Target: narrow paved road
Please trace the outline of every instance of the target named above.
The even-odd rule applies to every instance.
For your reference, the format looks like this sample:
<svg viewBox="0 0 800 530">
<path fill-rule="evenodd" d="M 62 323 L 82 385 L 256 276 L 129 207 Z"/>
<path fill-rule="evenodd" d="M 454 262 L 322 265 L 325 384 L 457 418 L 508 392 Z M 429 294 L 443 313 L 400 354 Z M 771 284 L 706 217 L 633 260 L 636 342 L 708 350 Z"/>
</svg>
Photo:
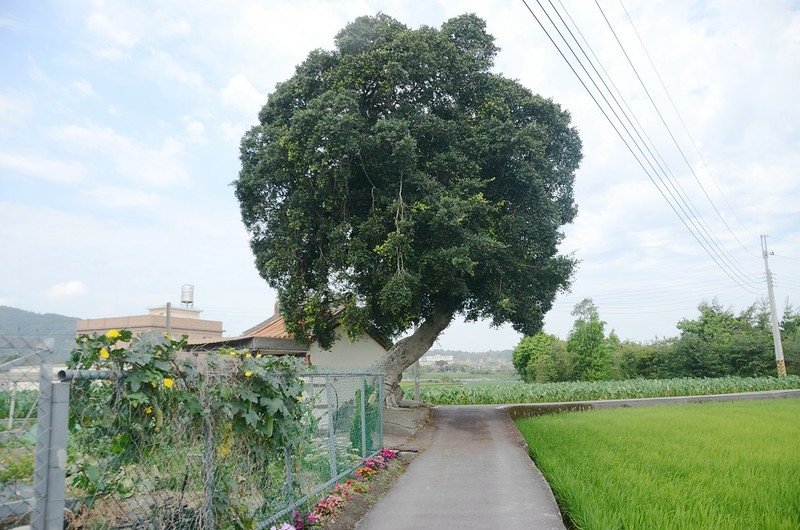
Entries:
<svg viewBox="0 0 800 530">
<path fill-rule="evenodd" d="M 436 430 L 430 447 L 413 461 L 405 473 L 356 527 L 362 530 L 439 529 L 564 529 L 558 508 L 548 485 L 530 459 L 521 444 L 518 432 L 506 413 L 495 407 L 452 406 L 434 408 L 433 419 Z"/>
</svg>

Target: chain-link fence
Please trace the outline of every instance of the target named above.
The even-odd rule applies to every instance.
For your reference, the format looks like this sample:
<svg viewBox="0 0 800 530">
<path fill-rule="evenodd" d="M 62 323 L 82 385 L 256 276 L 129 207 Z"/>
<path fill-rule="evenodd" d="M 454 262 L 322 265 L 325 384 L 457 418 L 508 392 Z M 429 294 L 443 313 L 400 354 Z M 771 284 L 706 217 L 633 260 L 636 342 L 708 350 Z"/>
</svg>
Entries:
<svg viewBox="0 0 800 530">
<path fill-rule="evenodd" d="M 311 436 L 291 452 L 286 452 L 287 486 L 281 496 L 275 499 L 275 506 L 284 506 L 264 522 L 265 526 L 285 519 L 297 508 L 310 504 L 329 487 L 357 469 L 363 460 L 379 451 L 383 443 L 383 375 L 365 372 L 332 372 L 328 373 L 310 373 L 303 376 L 304 384 L 303 397 L 312 404 L 313 415 Z"/>
<path fill-rule="evenodd" d="M 53 342 L 23 337 L 12 337 L 0 335 L 0 530 L 28 523 L 35 504 L 35 487 L 42 488 L 42 466 L 37 464 L 37 451 L 41 458 L 44 445 L 37 448 L 37 425 L 41 367 L 48 366 L 52 353 Z M 49 432 L 45 431 L 40 434 L 47 437 Z"/>
<path fill-rule="evenodd" d="M 30 523 L 35 528 L 59 527 L 100 529 L 121 528 L 267 528 L 274 523 L 290 519 L 294 511 L 309 506 L 336 482 L 355 470 L 364 459 L 382 448 L 382 375 L 370 373 L 346 373 L 268 374 L 275 386 L 284 386 L 283 402 L 270 395 L 240 388 L 244 376 L 249 384 L 254 378 L 235 362 L 219 362 L 220 357 L 212 354 L 184 359 L 180 379 L 164 379 L 161 388 L 150 382 L 139 387 L 131 374 L 105 370 L 57 371 L 49 364 L 46 348 L 5 353 L 0 349 L 0 385 L 1 455 L 0 530 Z M 290 427 L 249 417 L 248 401 L 279 416 L 295 405 L 303 407 L 302 420 L 293 424 L 294 442 L 278 448 L 271 440 L 288 439 L 288 434 L 273 431 Z M 145 401 L 140 395 L 159 391 L 159 401 Z M 296 392 L 291 404 L 284 401 L 291 392 Z M 267 359 L 257 360 L 272 368 Z"/>
</svg>

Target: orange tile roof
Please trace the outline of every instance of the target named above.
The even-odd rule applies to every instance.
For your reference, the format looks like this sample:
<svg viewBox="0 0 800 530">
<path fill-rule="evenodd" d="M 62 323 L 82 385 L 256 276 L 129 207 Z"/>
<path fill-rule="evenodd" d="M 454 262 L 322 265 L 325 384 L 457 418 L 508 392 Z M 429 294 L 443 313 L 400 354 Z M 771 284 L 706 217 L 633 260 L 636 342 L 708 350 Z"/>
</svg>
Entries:
<svg viewBox="0 0 800 530">
<path fill-rule="evenodd" d="M 279 316 L 276 318 L 267 320 L 262 328 L 255 332 L 253 336 L 275 338 L 292 338 L 287 331 L 285 325 L 285 321 L 283 316 Z"/>
<path fill-rule="evenodd" d="M 251 337 L 276 338 L 279 339 L 289 339 L 294 340 L 292 336 L 287 332 L 283 315 L 275 314 L 264 321 L 242 332 L 240 338 Z M 369 331 L 367 334 L 387 350 L 391 347 L 391 342 L 381 337 L 376 333 Z"/>
<path fill-rule="evenodd" d="M 243 332 L 241 336 L 254 337 L 278 338 L 285 339 L 290 339 L 292 338 L 286 330 L 284 317 L 280 315 L 273 315 L 273 316 Z"/>
</svg>

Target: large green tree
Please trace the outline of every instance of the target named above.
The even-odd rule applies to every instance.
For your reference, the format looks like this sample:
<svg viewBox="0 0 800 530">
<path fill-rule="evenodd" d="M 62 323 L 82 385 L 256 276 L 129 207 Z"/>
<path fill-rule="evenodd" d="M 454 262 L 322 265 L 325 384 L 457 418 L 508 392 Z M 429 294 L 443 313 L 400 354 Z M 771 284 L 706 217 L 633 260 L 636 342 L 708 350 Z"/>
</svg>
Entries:
<svg viewBox="0 0 800 530">
<path fill-rule="evenodd" d="M 598 310 L 591 298 L 585 298 L 574 307 L 572 314 L 576 319 L 568 337 L 566 346 L 567 350 L 574 355 L 574 373 L 577 380 L 599 380 L 608 379 L 610 375 L 611 361 L 608 342 L 605 336 L 605 322 L 600 319 Z"/>
<path fill-rule="evenodd" d="M 775 364 L 768 309 L 764 301 L 752 305 L 737 315 L 714 300 L 710 303 L 704 302 L 699 305 L 700 314 L 695 320 L 685 319 L 676 324 L 681 333 L 680 337 L 675 343 L 673 355 L 682 376 L 701 377 L 717 377 L 729 375 L 750 376 L 772 375 L 775 371 Z"/>
<path fill-rule="evenodd" d="M 387 406 L 396 405 L 401 372 L 424 354 L 455 316 L 490 319 L 495 326 L 508 322 L 525 334 L 537 333 L 557 291 L 567 287 L 575 261 L 558 253 L 562 225 L 571 222 L 576 213 L 571 185 L 581 157 L 579 138 L 566 111 L 515 82 L 490 71 L 497 49 L 482 20 L 474 15 L 457 16 L 437 28 L 411 29 L 385 15 L 357 18 L 335 37 L 336 50 L 313 50 L 291 78 L 278 85 L 259 114 L 259 123 L 244 136 L 241 146 L 242 169 L 235 186 L 259 272 L 277 291 L 288 329 L 297 338 L 331 345 L 336 325 L 343 324 L 352 338 L 370 328 L 392 339 L 414 328 L 414 333 L 396 342 L 375 368 L 387 373 Z"/>
</svg>

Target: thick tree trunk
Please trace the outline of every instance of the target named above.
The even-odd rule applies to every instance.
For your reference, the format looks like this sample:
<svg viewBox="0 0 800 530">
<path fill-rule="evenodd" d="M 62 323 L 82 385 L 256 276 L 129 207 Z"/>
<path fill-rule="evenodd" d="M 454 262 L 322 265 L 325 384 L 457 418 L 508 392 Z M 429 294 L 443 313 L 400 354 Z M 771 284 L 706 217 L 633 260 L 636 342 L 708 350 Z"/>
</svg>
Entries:
<svg viewBox="0 0 800 530">
<path fill-rule="evenodd" d="M 403 371 L 414 363 L 428 351 L 440 334 L 449 324 L 453 317 L 453 313 L 434 311 L 433 315 L 425 320 L 416 330 L 413 334 L 398 341 L 381 359 L 374 363 L 371 369 L 385 373 L 384 395 L 386 407 L 395 408 L 399 407 L 399 402 L 403 395 L 402 390 L 399 386 Z"/>
</svg>

